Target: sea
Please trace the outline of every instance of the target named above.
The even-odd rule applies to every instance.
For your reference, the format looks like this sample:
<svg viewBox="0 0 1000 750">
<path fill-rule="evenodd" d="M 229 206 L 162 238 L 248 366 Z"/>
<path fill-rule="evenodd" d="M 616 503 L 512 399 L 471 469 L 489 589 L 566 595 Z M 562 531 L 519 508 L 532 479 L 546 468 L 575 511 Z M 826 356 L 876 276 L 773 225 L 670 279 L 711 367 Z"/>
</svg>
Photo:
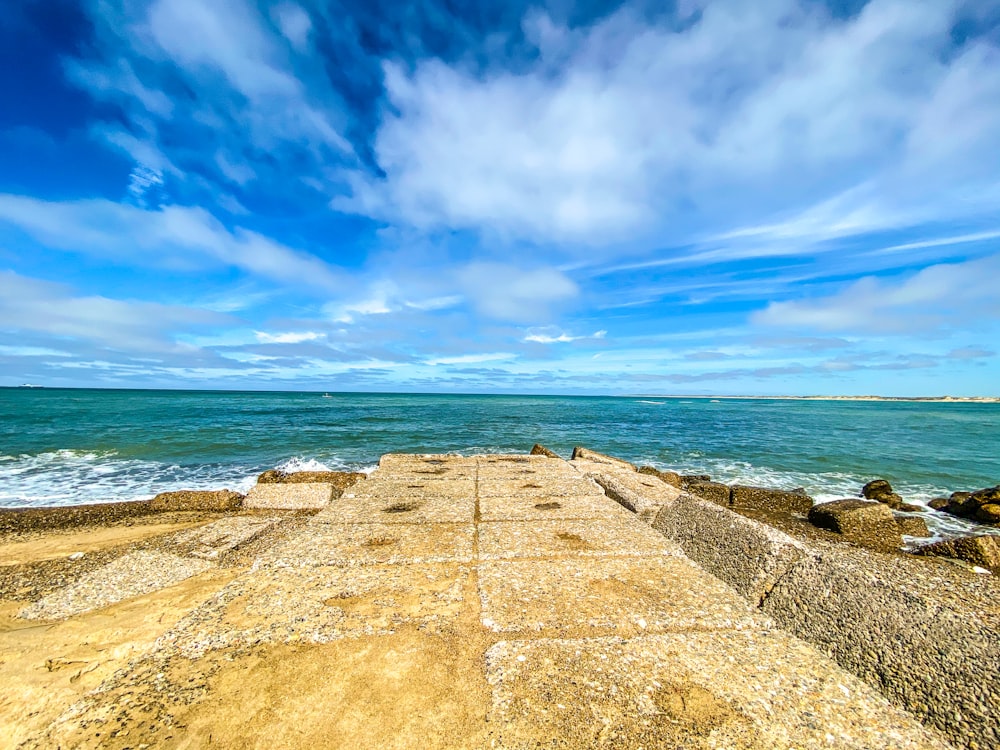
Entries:
<svg viewBox="0 0 1000 750">
<path fill-rule="evenodd" d="M 60 506 L 147 498 L 164 491 L 182 489 L 249 489 L 260 472 L 275 468 L 286 470 L 374 470 L 382 454 L 396 452 L 475 454 L 527 452 L 537 441 L 568 458 L 576 444 L 640 463 L 684 473 L 708 474 L 720 482 L 804 489 L 818 501 L 857 496 L 865 481 L 885 477 L 908 503 L 924 504 L 933 497 L 1000 484 L 1000 403 L 804 400 L 742 398 L 533 396 L 1 388 L 0 393 L 0 507 Z M 937 536 L 981 531 L 985 528 L 938 513 L 925 514 Z"/>
</svg>

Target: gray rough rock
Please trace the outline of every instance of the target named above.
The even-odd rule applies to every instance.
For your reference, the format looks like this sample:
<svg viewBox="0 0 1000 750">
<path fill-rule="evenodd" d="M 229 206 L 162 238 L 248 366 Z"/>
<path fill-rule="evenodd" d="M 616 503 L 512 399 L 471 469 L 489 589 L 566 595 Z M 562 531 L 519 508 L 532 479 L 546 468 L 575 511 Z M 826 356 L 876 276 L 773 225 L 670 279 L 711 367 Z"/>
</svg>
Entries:
<svg viewBox="0 0 1000 750">
<path fill-rule="evenodd" d="M 676 488 L 682 488 L 682 478 L 678 473 L 671 471 L 665 471 L 659 470 L 651 466 L 643 466 L 638 469 L 639 473 L 657 477 L 662 481 Z"/>
<path fill-rule="evenodd" d="M 539 455 L 554 458 L 561 458 L 558 454 L 542 445 L 535 443 L 532 448 L 529 455 Z"/>
<path fill-rule="evenodd" d="M 686 491 L 696 496 L 723 506 L 729 506 L 731 498 L 731 491 L 729 486 L 724 484 L 710 481 L 690 481 L 685 486 Z"/>
<path fill-rule="evenodd" d="M 936 511 L 944 510 L 949 504 L 949 498 L 939 497 L 933 499 L 928 503 L 928 507 Z"/>
<path fill-rule="evenodd" d="M 923 518 L 915 517 L 897 516 L 895 520 L 900 532 L 904 535 L 923 538 L 930 537 L 931 533 L 928 528 L 926 523 Z"/>
<path fill-rule="evenodd" d="M 809 521 L 815 526 L 839 533 L 850 540 L 871 548 L 889 550 L 898 549 L 902 544 L 900 528 L 889 507 L 879 502 L 870 502 L 852 499 L 843 499 L 813 506 L 809 512 Z"/>
<path fill-rule="evenodd" d="M 794 513 L 808 513 L 813 504 L 812 498 L 802 491 L 789 491 L 777 489 L 738 485 L 733 485 L 731 489 L 731 503 L 733 507 L 756 510 L 789 512 Z"/>
<path fill-rule="evenodd" d="M 895 493 L 889 482 L 883 479 L 875 479 L 865 484 L 860 493 L 862 497 L 885 504 L 894 509 L 899 507 L 903 502 L 901 497 Z"/>
<path fill-rule="evenodd" d="M 367 478 L 366 474 L 358 472 L 314 471 L 307 471 L 286 473 L 280 470 L 274 469 L 262 473 L 258 478 L 258 484 L 327 484 L 332 485 L 338 496 L 345 489 Z"/>
<path fill-rule="evenodd" d="M 989 535 L 980 535 L 942 541 L 923 546 L 914 551 L 915 554 L 949 557 L 962 560 L 988 569 L 996 573 L 1000 573 L 1000 537 Z"/>
<path fill-rule="evenodd" d="M 156 512 L 171 511 L 189 511 L 193 510 L 210 511 L 231 511 L 239 509 L 245 495 L 234 491 L 225 489 L 217 491 L 196 491 L 186 490 L 162 493 L 157 495 L 149 501 L 150 508 Z"/>
</svg>

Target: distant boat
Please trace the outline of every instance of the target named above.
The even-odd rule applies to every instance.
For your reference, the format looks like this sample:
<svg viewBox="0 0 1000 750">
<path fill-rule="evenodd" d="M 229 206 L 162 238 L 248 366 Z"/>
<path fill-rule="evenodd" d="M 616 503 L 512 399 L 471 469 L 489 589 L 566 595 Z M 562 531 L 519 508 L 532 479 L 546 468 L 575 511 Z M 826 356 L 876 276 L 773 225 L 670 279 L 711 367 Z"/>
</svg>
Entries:
<svg viewBox="0 0 1000 750">
<path fill-rule="evenodd" d="M 328 393 L 324 393 L 326 394 L 323 394 L 322 398 L 332 398 L 332 396 Z"/>
<path fill-rule="evenodd" d="M 26 383 L 19 386 L 17 387 L 22 388 L 30 388 L 35 389 L 41 388 L 45 387 L 40 385 L 34 384 Z"/>
</svg>

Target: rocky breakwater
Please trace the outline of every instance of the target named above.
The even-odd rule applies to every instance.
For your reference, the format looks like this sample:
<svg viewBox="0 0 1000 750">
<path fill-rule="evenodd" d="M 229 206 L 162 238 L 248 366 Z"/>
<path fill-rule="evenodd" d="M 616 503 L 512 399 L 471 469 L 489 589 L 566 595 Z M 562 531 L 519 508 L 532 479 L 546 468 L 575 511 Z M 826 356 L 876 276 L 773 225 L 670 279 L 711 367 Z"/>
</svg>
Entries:
<svg viewBox="0 0 1000 750">
<path fill-rule="evenodd" d="M 901 551 L 900 527 L 890 505 L 873 500 L 849 499 L 812 507 L 803 514 L 801 501 L 786 490 L 773 496 L 783 509 L 760 510 L 759 494 L 741 506 L 733 503 L 733 488 L 724 493 L 708 477 L 687 475 L 673 499 L 660 503 L 651 526 L 679 544 L 688 557 L 741 593 L 756 609 L 772 617 L 780 627 L 811 643 L 926 724 L 945 732 L 958 746 L 977 749 L 1000 747 L 1000 693 L 994 687 L 1000 666 L 1000 588 L 994 576 L 977 573 L 973 566 Z M 627 464 L 607 462 L 619 484 L 629 485 Z M 590 473 L 603 470 L 591 451 L 585 463 L 580 470 Z M 694 493 L 709 484 L 708 500 Z M 644 487 L 632 482 L 633 492 L 641 495 Z M 630 504 L 640 507 L 643 501 L 632 499 Z"/>
</svg>

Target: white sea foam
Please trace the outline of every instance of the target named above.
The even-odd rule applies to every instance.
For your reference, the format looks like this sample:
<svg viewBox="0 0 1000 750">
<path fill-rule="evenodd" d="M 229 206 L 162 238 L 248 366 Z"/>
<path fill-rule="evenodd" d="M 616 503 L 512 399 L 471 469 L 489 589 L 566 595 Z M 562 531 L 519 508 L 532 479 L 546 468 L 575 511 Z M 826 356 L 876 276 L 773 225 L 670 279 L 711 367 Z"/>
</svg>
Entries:
<svg viewBox="0 0 1000 750">
<path fill-rule="evenodd" d="M 114 451 L 58 450 L 31 455 L 0 456 L 0 507 L 65 506 L 91 503 L 147 499 L 161 492 L 185 489 L 202 490 L 226 488 L 246 492 L 254 485 L 260 472 L 270 467 L 219 463 L 182 466 L 178 464 L 122 457 Z M 342 461 L 332 457 L 315 458 L 293 457 L 277 464 L 277 468 L 287 471 L 314 471 L 335 470 L 372 472 L 377 466 L 369 463 Z"/>
</svg>

